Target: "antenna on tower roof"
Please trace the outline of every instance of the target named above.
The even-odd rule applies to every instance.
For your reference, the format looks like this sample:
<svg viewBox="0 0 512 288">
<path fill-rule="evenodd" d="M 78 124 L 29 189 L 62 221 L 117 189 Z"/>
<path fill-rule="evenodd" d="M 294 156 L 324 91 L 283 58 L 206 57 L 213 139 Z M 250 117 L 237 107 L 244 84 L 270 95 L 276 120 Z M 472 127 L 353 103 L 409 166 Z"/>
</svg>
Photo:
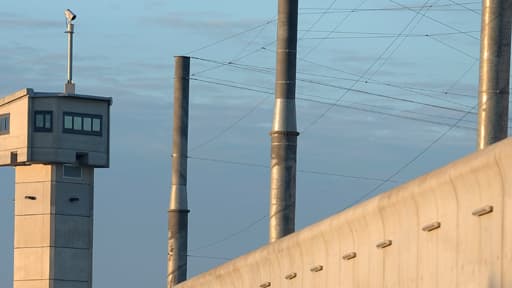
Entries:
<svg viewBox="0 0 512 288">
<path fill-rule="evenodd" d="M 76 19 L 76 15 L 70 9 L 66 9 L 64 12 L 66 19 L 67 28 L 65 32 L 68 34 L 68 54 L 67 77 L 67 81 L 65 85 L 64 92 L 67 95 L 75 94 L 75 85 L 72 80 L 72 61 L 73 45 L 72 40 L 73 42 L 74 24 L 71 22 Z"/>
</svg>

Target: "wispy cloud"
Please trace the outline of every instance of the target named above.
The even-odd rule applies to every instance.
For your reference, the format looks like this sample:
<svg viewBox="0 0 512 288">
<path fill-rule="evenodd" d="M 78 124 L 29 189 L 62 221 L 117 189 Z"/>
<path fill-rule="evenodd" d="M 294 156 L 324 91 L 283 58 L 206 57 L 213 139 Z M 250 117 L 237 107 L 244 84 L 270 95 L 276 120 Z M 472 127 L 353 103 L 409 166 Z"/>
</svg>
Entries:
<svg viewBox="0 0 512 288">
<path fill-rule="evenodd" d="M 165 27 L 170 27 L 180 29 L 193 30 L 200 33 L 205 33 L 210 32 L 213 30 L 229 31 L 234 30 L 240 30 L 241 28 L 248 27 L 260 24 L 267 19 L 231 19 L 229 15 L 225 15 L 221 13 L 203 12 L 198 12 L 196 13 L 191 13 L 187 14 L 169 13 L 169 14 L 156 17 L 147 17 L 143 18 L 143 22 Z"/>
<path fill-rule="evenodd" d="M 49 20 L 45 19 L 27 18 L 21 16 L 13 13 L 6 13 L 0 12 L 0 29 L 24 28 L 37 29 L 46 29 L 60 27 L 63 25 L 62 21 Z"/>
</svg>

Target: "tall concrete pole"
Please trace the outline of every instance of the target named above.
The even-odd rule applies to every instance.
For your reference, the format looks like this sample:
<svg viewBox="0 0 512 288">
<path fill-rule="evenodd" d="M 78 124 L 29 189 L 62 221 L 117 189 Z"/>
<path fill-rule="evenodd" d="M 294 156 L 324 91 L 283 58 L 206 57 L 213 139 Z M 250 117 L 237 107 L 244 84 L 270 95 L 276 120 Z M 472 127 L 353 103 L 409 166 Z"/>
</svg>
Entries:
<svg viewBox="0 0 512 288">
<path fill-rule="evenodd" d="M 295 95 L 297 34 L 298 0 L 278 0 L 277 52 L 274 115 L 271 136 L 271 167 L 270 192 L 269 241 L 273 242 L 295 231 L 296 180 L 296 167 L 297 139 L 298 135 L 296 121 Z"/>
<path fill-rule="evenodd" d="M 480 72 L 479 93 L 479 104 L 478 123 L 477 146 L 479 150 L 484 148 L 507 137 L 508 131 L 508 110 L 511 40 L 512 0 L 483 0 L 481 32 Z"/>
<path fill-rule="evenodd" d="M 168 214 L 168 282 L 167 287 L 170 288 L 177 284 L 186 280 L 187 274 L 188 224 L 188 212 L 189 214 L 187 199 L 187 168 L 188 136 L 188 121 L 189 89 L 190 57 L 178 56 L 175 59 L 174 98 L 174 117 L 173 140 L 171 193 Z"/>
</svg>

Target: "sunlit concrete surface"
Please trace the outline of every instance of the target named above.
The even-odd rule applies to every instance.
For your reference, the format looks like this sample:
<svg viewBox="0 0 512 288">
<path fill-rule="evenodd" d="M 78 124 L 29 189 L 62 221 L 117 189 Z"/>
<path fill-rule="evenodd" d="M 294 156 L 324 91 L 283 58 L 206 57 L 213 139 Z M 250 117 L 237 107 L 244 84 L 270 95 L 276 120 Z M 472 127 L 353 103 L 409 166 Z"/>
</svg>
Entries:
<svg viewBox="0 0 512 288">
<path fill-rule="evenodd" d="M 223 288 L 276 287 L 282 288 L 295 287 L 408 287 L 512 287 L 512 221 L 512 139 L 506 139 L 496 144 L 353 207 L 293 234 L 180 284 L 178 288 L 201 287 Z"/>
<path fill-rule="evenodd" d="M 67 178 L 63 173 L 64 165 L 32 165 L 16 167 L 15 220 L 14 245 L 14 288 L 73 287 L 91 287 L 92 263 L 93 207 L 93 168 L 78 167 L 81 171 L 81 177 Z"/>
</svg>

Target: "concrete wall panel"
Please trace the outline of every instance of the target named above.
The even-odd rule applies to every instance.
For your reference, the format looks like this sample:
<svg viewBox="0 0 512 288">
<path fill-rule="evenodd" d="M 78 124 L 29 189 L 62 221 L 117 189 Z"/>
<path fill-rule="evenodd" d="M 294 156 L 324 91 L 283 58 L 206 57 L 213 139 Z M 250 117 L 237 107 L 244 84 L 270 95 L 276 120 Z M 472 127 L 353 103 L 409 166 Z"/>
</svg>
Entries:
<svg viewBox="0 0 512 288">
<path fill-rule="evenodd" d="M 50 272 L 50 247 L 44 247 L 40 248 L 36 247 L 34 248 L 20 248 L 14 250 L 14 281 L 32 280 L 36 280 L 47 279 Z"/>
<path fill-rule="evenodd" d="M 61 281 L 55 280 L 50 282 L 54 285 L 50 287 L 53 288 L 87 288 L 91 287 L 89 283 L 89 282 L 68 281 Z"/>
<path fill-rule="evenodd" d="M 507 273 L 512 267 L 512 176 L 512 140 L 508 139 L 351 208 L 295 233 L 180 284 L 178 288 L 201 287 L 258 287 L 263 283 L 270 282 L 272 287 L 372 287 L 512 287 L 512 274 Z M 354 259 L 342 259 L 351 252 L 358 253 Z M 377 247 L 387 240 L 391 240 L 389 247 Z M 297 273 L 293 279 L 284 279 L 292 273 Z M 321 270 L 314 272 L 310 268 L 322 266 Z M 493 207 L 489 214 L 484 213 L 488 207 Z"/>
<path fill-rule="evenodd" d="M 25 216 L 21 215 L 18 215 L 15 222 L 15 231 L 18 231 L 20 233 L 15 233 L 14 241 L 14 245 L 15 249 L 19 248 L 42 247 L 48 247 L 51 242 L 51 219 L 50 221 L 51 216 L 49 214 L 45 215 L 29 215 Z"/>
<path fill-rule="evenodd" d="M 51 183 L 47 182 L 35 182 L 31 183 L 24 183 L 16 184 L 15 203 L 15 215 L 24 215 L 45 214 L 49 214 L 52 208 L 51 201 Z"/>
<path fill-rule="evenodd" d="M 90 282 L 92 271 L 92 238 L 93 186 L 93 168 L 84 168 L 82 177 L 67 179 L 62 176 L 62 165 L 34 165 L 26 167 L 16 166 L 16 182 L 14 275 L 15 287 L 45 288 L 74 287 L 92 287 Z"/>
<path fill-rule="evenodd" d="M 68 215 L 83 216 L 90 216 L 91 205 L 91 186 L 83 184 L 65 183 L 59 182 L 61 183 L 53 183 L 54 187 L 55 195 L 55 204 L 54 208 L 56 214 Z"/>
<path fill-rule="evenodd" d="M 53 279 L 73 281 L 88 281 L 90 276 L 90 250 L 88 249 L 57 248 L 54 248 L 54 277 Z"/>
<path fill-rule="evenodd" d="M 25 281 L 14 281 L 14 288 L 51 288 L 50 284 L 50 280 L 29 280 Z"/>
<path fill-rule="evenodd" d="M 18 161 L 27 161 L 28 133 L 28 111 L 29 107 L 28 102 L 28 94 L 26 90 L 22 90 L 3 98 L 0 102 L 0 115 L 6 114 L 10 114 L 10 128 L 9 134 L 0 135 L 0 165 L 11 165 L 11 152 L 18 152 Z"/>
<path fill-rule="evenodd" d="M 88 217 L 75 216 L 71 216 L 56 215 L 54 218 L 54 227 L 56 236 L 54 240 L 54 245 L 57 247 L 63 247 L 76 248 L 87 249 L 92 247 L 91 239 L 92 231 L 90 231 L 92 228 L 92 218 Z"/>
</svg>

